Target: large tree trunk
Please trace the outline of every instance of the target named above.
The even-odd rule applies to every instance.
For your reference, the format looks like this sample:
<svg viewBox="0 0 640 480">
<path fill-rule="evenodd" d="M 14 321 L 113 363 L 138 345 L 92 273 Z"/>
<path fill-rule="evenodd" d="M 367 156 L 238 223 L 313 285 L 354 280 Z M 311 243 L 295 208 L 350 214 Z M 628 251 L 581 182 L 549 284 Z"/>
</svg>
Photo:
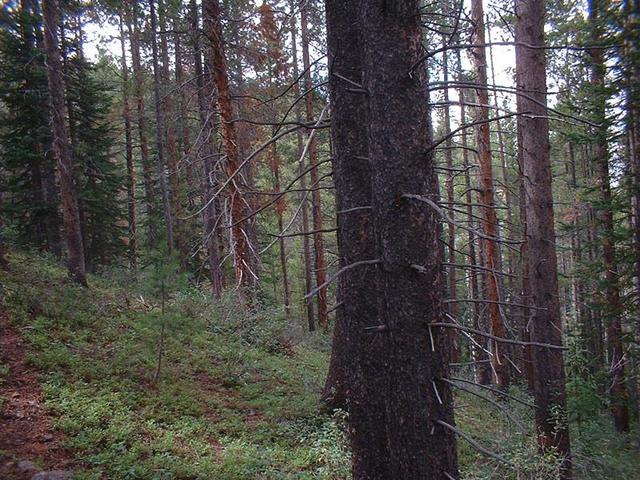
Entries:
<svg viewBox="0 0 640 480">
<path fill-rule="evenodd" d="M 598 184 L 601 194 L 602 205 L 596 214 L 601 228 L 602 259 L 604 263 L 606 283 L 606 306 L 603 312 L 606 319 L 607 348 L 611 386 L 611 406 L 615 427 L 618 432 L 627 432 L 629 428 L 628 395 L 625 374 L 625 362 L 622 335 L 621 317 L 623 310 L 620 294 L 614 239 L 614 225 L 609 167 L 608 136 L 606 113 L 605 75 L 606 71 L 602 48 L 589 49 L 591 60 L 591 81 L 594 91 L 594 114 L 600 124 L 595 133 L 595 157 L 598 179 Z M 604 14 L 602 0 L 589 0 L 589 15 L 592 31 L 592 42 L 596 45 L 601 37 L 600 15 Z"/>
<path fill-rule="evenodd" d="M 327 278 L 323 236 L 323 225 L 321 199 L 319 182 L 317 142 L 315 136 L 311 136 L 308 150 L 311 169 L 310 173 L 312 196 L 312 215 L 314 235 L 315 270 L 316 282 L 318 287 L 325 284 Z M 309 49 L 308 12 L 309 4 L 307 1 L 301 9 L 301 30 L 304 74 L 306 115 L 307 124 L 314 122 L 314 113 L 313 98 L 315 92 L 311 90 L 313 86 L 311 76 L 311 67 Z M 318 321 L 325 331 L 328 329 L 327 300 L 327 289 L 324 285 L 317 294 L 318 316 Z M 310 137 L 313 132 L 309 131 Z"/>
<path fill-rule="evenodd" d="M 75 183 L 73 173 L 72 153 L 66 130 L 64 88 L 58 38 L 58 0 L 43 0 L 43 13 L 45 29 L 45 41 L 47 65 L 47 72 L 53 134 L 53 149 L 57 162 L 59 175 L 62 211 L 69 261 L 68 265 L 70 273 L 77 282 L 86 286 L 86 277 L 84 253 Z"/>
<path fill-rule="evenodd" d="M 362 83 L 362 65 L 361 44 L 358 30 L 351 27 L 351 20 L 358 15 L 357 2 L 342 6 L 338 0 L 327 1 L 327 38 L 330 70 L 331 118 L 336 128 L 332 129 L 334 183 L 336 187 L 337 237 L 341 268 L 356 262 L 375 258 L 376 252 L 371 213 L 371 175 L 368 157 L 366 115 L 367 99 L 361 92 L 353 92 L 353 86 L 340 77 L 346 78 L 358 84 Z M 370 301 L 371 280 L 375 275 L 375 266 L 363 266 L 344 273 L 338 280 L 336 300 L 339 306 L 336 311 L 331 359 L 322 399 L 328 408 L 348 409 L 348 381 L 358 372 L 353 363 L 350 344 L 361 334 L 362 322 L 353 322 L 353 318 L 374 319 L 377 314 L 376 304 Z M 358 456 L 368 455 L 368 447 L 377 452 L 384 450 L 385 434 L 374 430 L 362 430 L 362 434 L 352 439 L 352 447 Z M 354 406 L 356 415 L 361 407 Z M 383 407 L 379 403 L 377 411 Z"/>
<path fill-rule="evenodd" d="M 202 160 L 201 191 L 203 205 L 202 209 L 203 221 L 203 243 L 206 248 L 209 267 L 209 277 L 213 294 L 217 297 L 221 294 L 224 280 L 218 254 L 219 250 L 217 224 L 219 216 L 217 200 L 212 198 L 216 184 L 213 158 L 216 151 L 214 144 L 215 134 L 214 118 L 215 102 L 214 95 L 211 87 L 212 81 L 209 70 L 203 73 L 198 8 L 195 0 L 190 1 L 192 28 L 192 43 L 194 55 L 194 68 L 196 79 L 199 117 L 200 125 L 199 143 L 196 150 L 196 157 Z"/>
<path fill-rule="evenodd" d="M 472 0 L 471 7 L 473 27 L 473 42 L 475 46 L 472 51 L 472 56 L 476 74 L 478 104 L 476 121 L 481 122 L 477 127 L 477 140 L 479 155 L 481 201 L 483 217 L 482 229 L 485 236 L 483 243 L 484 265 L 488 270 L 485 276 L 491 334 L 501 338 L 505 338 L 505 329 L 499 306 L 500 299 L 496 272 L 500 269 L 499 252 L 496 241 L 498 232 L 493 189 L 493 175 L 490 136 L 490 127 L 488 120 L 489 97 L 487 87 L 487 64 L 485 44 L 485 27 L 482 0 Z M 509 371 L 507 361 L 504 355 L 504 346 L 495 341 L 490 341 L 491 350 L 493 354 L 491 358 L 495 381 L 501 388 L 507 388 L 509 384 Z"/>
<path fill-rule="evenodd" d="M 303 154 L 303 133 L 299 128 L 296 133 L 297 147 L 297 155 L 299 159 L 299 173 L 301 176 L 301 187 L 300 200 L 302 203 L 301 214 L 302 212 L 302 232 L 309 232 L 308 204 L 306 193 L 306 175 L 301 174 L 305 171 L 305 160 Z M 296 33 L 296 15 L 291 15 L 291 33 L 293 76 L 294 81 L 293 89 L 296 99 L 300 94 L 300 88 Z M 312 274 L 312 266 L 309 237 L 305 234 L 302 239 L 303 249 L 303 258 L 305 285 L 305 295 L 313 289 Z M 313 298 L 304 300 L 306 309 L 308 326 L 310 331 L 315 331 L 315 319 Z M 300 101 L 295 106 L 296 123 L 301 123 L 302 119 Z M 297 9 L 296 0 L 292 0 L 291 8 L 294 13 Z"/>
<path fill-rule="evenodd" d="M 544 44 L 544 21 L 545 11 L 544 0 L 529 0 L 515 3 L 517 19 L 515 34 L 516 44 L 516 70 L 518 119 L 517 124 L 524 182 L 524 196 L 521 200 L 525 205 L 527 230 L 529 287 L 534 308 L 530 323 L 532 341 L 561 346 L 562 342 L 562 327 L 558 294 L 558 278 L 555 237 L 549 131 L 546 104 L 546 68 Z M 533 348 L 534 395 L 536 404 L 535 417 L 539 445 L 543 451 L 553 451 L 562 458 L 562 479 L 571 478 L 569 430 L 564 413 L 558 417 L 558 411 L 566 412 L 564 359 L 561 349 Z M 533 49 L 523 45 L 534 45 Z"/>
<path fill-rule="evenodd" d="M 447 383 L 440 379 L 447 377 L 450 344 L 447 332 L 428 326 L 430 322 L 442 320 L 442 294 L 440 229 L 438 212 L 419 198 L 439 199 L 432 152 L 425 70 L 419 68 L 409 73 L 421 54 L 422 43 L 419 0 L 369 0 L 365 2 L 327 1 L 327 15 L 334 62 L 342 55 L 362 53 L 361 80 L 367 104 L 364 118 L 345 116 L 342 124 L 332 121 L 333 138 L 343 138 L 343 130 L 355 128 L 353 124 L 365 121 L 371 186 L 371 211 L 363 217 L 356 211 L 344 214 L 340 221 L 351 223 L 369 217 L 372 226 L 361 234 L 373 236 L 371 252 L 359 252 L 360 232 L 352 236 L 340 236 L 340 257 L 350 262 L 349 280 L 356 275 L 370 279 L 368 292 L 363 292 L 372 305 L 366 305 L 363 299 L 355 299 L 346 287 L 341 288 L 348 327 L 348 345 L 352 366 L 349 370 L 349 405 L 353 451 L 353 479 L 426 479 L 458 476 L 455 436 L 449 428 L 453 423 L 452 397 Z M 360 149 L 343 151 L 336 143 L 336 159 L 352 158 L 349 164 L 335 164 L 343 173 L 366 167 L 362 159 L 353 159 Z M 336 183 L 338 197 L 343 207 L 362 207 L 351 202 L 350 182 L 340 179 Z M 363 264 L 355 266 L 350 252 L 374 254 L 375 267 Z M 352 31 L 360 27 L 361 45 L 354 49 Z M 342 109 L 336 95 L 337 84 L 333 81 L 332 105 Z M 357 214 L 357 219 L 345 216 Z"/>
<path fill-rule="evenodd" d="M 129 73 L 126 58 L 125 36 L 124 31 L 122 14 L 120 14 L 119 23 L 121 50 L 121 58 L 123 105 L 122 114 L 124 122 L 125 138 L 125 152 L 127 175 L 126 185 L 127 189 L 128 233 L 128 243 L 129 260 L 131 268 L 135 271 L 137 268 L 137 245 L 136 222 L 136 210 L 135 187 L 136 179 L 133 155 L 133 149 L 131 129 L 131 114 L 129 100 Z"/>
<path fill-rule="evenodd" d="M 252 265 L 256 264 L 251 260 L 252 254 L 250 240 L 243 227 L 251 210 L 243 195 L 243 187 L 242 168 L 234 120 L 234 114 L 229 83 L 222 31 L 221 14 L 219 0 L 203 0 L 203 8 L 204 30 L 207 38 L 210 43 L 211 61 L 214 79 L 218 92 L 218 102 L 222 124 L 223 141 L 226 157 L 225 169 L 228 177 L 228 187 L 231 216 L 232 248 L 234 256 L 236 279 L 241 285 L 250 290 L 249 295 L 253 295 L 253 290 L 257 283 L 257 272 L 252 271 Z"/>
</svg>

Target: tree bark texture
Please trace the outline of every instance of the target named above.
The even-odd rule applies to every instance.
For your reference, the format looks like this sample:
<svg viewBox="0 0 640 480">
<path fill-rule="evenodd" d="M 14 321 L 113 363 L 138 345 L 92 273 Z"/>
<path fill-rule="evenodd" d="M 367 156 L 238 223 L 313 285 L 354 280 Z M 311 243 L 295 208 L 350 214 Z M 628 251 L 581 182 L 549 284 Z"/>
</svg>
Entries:
<svg viewBox="0 0 640 480">
<path fill-rule="evenodd" d="M 85 259 L 76 191 L 73 169 L 72 153 L 71 148 L 65 127 L 66 121 L 66 111 L 64 95 L 65 89 L 62 74 L 62 67 L 58 39 L 58 0 L 43 0 L 43 14 L 45 30 L 45 42 L 48 84 L 53 136 L 53 150 L 57 162 L 60 186 L 60 194 L 63 216 L 63 220 L 68 253 L 68 267 L 71 275 L 79 284 L 86 285 Z"/>
<path fill-rule="evenodd" d="M 494 180 L 493 175 L 489 117 L 488 111 L 489 103 L 489 97 L 487 88 L 487 62 L 485 44 L 485 26 L 482 0 L 471 0 L 471 10 L 473 26 L 473 42 L 475 46 L 472 50 L 472 56 L 478 84 L 477 95 L 478 102 L 481 106 L 477 108 L 476 121 L 483 122 L 476 127 L 480 174 L 481 207 L 483 216 L 482 229 L 485 236 L 490 238 L 483 240 L 483 250 L 485 266 L 489 270 L 485 276 L 491 334 L 505 338 L 505 328 L 499 306 L 499 293 L 497 275 L 491 272 L 500 270 L 499 253 L 496 240 L 498 232 L 493 187 Z M 505 347 L 496 341 L 490 341 L 490 349 L 493 354 L 491 358 L 495 382 L 502 388 L 507 388 L 509 384 L 508 366 L 504 351 Z"/>
<path fill-rule="evenodd" d="M 422 479 L 458 477 L 455 436 L 441 422 L 453 425 L 453 408 L 451 392 L 442 378 L 447 377 L 450 345 L 449 334 L 428 324 L 442 319 L 442 248 L 438 240 L 441 232 L 439 214 L 427 204 L 404 196 L 414 194 L 438 200 L 438 189 L 431 144 L 428 99 L 426 95 L 426 73 L 423 69 L 410 70 L 423 51 L 419 10 L 420 2 L 416 0 L 346 2 L 326 0 L 332 71 L 336 73 L 337 58 L 361 52 L 361 74 L 351 73 L 361 80 L 366 104 L 365 117 L 351 118 L 361 110 L 357 103 L 336 100 L 346 96 L 345 86 L 332 79 L 332 96 L 337 115 L 354 123 L 365 121 L 371 194 L 371 212 L 363 217 L 361 212 L 353 219 L 344 214 L 339 232 L 347 233 L 364 225 L 365 229 L 352 236 L 340 235 L 340 256 L 352 263 L 357 260 L 349 255 L 373 254 L 377 264 L 355 266 L 341 288 L 351 366 L 349 370 L 349 405 L 354 479 Z M 336 157 L 336 187 L 340 205 L 351 208 L 361 206 L 351 202 L 352 188 L 364 202 L 366 189 L 354 182 L 353 175 L 367 164 L 355 157 L 363 146 L 361 139 L 355 148 L 344 149 L 350 137 L 343 129 L 356 127 L 334 122 L 332 126 Z M 353 297 L 348 285 L 361 286 L 364 277 L 369 278 L 368 305 Z M 361 241 L 361 235 L 373 236 L 372 245 L 365 242 L 366 253 L 349 243 Z M 355 49 L 349 31 L 359 27 L 360 47 Z"/>
<path fill-rule="evenodd" d="M 531 315 L 531 341 L 562 346 L 562 325 L 560 312 L 553 201 L 549 130 L 546 105 L 546 69 L 545 52 L 543 48 L 528 48 L 524 44 L 544 47 L 545 0 L 523 0 L 515 3 L 517 20 L 515 34 L 516 44 L 516 61 L 517 105 L 519 115 L 517 120 L 518 136 L 524 186 L 524 204 L 526 212 L 528 255 L 528 275 L 531 298 L 535 308 Z M 570 441 L 566 413 L 565 374 L 562 350 L 534 347 L 532 354 L 534 380 L 535 416 L 539 445 L 543 451 L 554 451 L 563 458 L 562 478 L 571 479 Z"/>
</svg>

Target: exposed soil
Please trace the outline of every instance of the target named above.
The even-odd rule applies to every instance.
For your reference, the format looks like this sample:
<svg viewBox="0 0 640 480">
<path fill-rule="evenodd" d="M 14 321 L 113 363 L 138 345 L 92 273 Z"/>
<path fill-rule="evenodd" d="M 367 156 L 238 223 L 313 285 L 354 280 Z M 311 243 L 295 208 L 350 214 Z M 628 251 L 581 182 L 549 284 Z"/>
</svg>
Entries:
<svg viewBox="0 0 640 480">
<path fill-rule="evenodd" d="M 27 364 L 25 357 L 25 345 L 19 330 L 10 323 L 6 313 L 0 308 L 0 364 L 8 367 L 9 371 L 0 387 L 0 480 L 19 480 L 31 478 L 35 472 L 22 470 L 17 466 L 20 461 L 30 461 L 42 470 L 70 470 L 72 465 L 71 457 L 62 447 L 63 435 L 58 431 L 54 430 L 51 417 L 44 406 L 42 391 L 36 370 Z"/>
</svg>

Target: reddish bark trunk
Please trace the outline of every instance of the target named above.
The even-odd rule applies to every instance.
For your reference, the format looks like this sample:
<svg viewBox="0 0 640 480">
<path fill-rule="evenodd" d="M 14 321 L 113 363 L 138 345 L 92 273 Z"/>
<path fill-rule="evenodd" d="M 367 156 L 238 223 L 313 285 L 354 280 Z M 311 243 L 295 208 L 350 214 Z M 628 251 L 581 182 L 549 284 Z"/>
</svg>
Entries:
<svg viewBox="0 0 640 480">
<path fill-rule="evenodd" d="M 215 98 L 211 87 L 212 80 L 209 70 L 203 71 L 198 8 L 195 0 L 191 0 L 190 5 L 192 20 L 192 40 L 194 55 L 194 68 L 196 79 L 200 128 L 199 142 L 196 154 L 202 160 L 202 173 L 200 186 L 203 205 L 203 243 L 207 250 L 207 256 L 209 267 L 209 277 L 213 294 L 217 297 L 221 294 L 224 284 L 224 278 L 219 259 L 219 251 L 217 225 L 219 217 L 217 200 L 212 198 L 216 187 L 216 174 L 213 167 L 213 157 L 216 152 L 214 144 L 215 132 L 214 120 Z"/>
<path fill-rule="evenodd" d="M 45 28 L 45 40 L 48 84 L 53 134 L 53 150 L 57 161 L 59 178 L 64 227 L 68 253 L 68 265 L 70 273 L 75 280 L 82 285 L 87 285 L 86 279 L 84 250 L 80 226 L 80 222 L 75 182 L 73 172 L 72 152 L 65 127 L 66 109 L 64 95 L 65 90 L 62 75 L 62 68 L 58 43 L 58 0 L 43 0 L 43 16 Z"/>
<path fill-rule="evenodd" d="M 203 0 L 204 31 L 211 47 L 210 51 L 212 58 L 213 75 L 218 92 L 218 102 L 222 124 L 223 143 L 226 156 L 225 170 L 229 179 L 228 186 L 231 216 L 233 248 L 236 279 L 242 286 L 252 290 L 257 282 L 257 275 L 252 270 L 251 251 L 248 237 L 243 228 L 243 223 L 250 211 L 242 192 L 244 184 L 241 173 L 242 166 L 238 148 L 238 140 L 234 123 L 234 116 L 223 41 L 220 4 L 218 0 Z"/>
<path fill-rule="evenodd" d="M 472 55 L 479 87 L 477 91 L 478 102 L 481 106 L 477 108 L 476 120 L 483 123 L 477 126 L 477 135 L 481 199 L 483 220 L 482 229 L 485 236 L 483 243 L 484 262 L 488 272 L 485 276 L 486 281 L 489 318 L 491 334 L 504 338 L 506 333 L 499 305 L 499 293 L 497 275 L 491 271 L 499 271 L 500 267 L 499 253 L 495 239 L 498 233 L 493 188 L 494 183 L 490 137 L 490 128 L 488 111 L 489 101 L 487 86 L 487 63 L 485 47 L 485 27 L 482 0 L 472 0 L 471 14 L 474 26 L 473 37 L 473 43 L 478 46 L 473 48 Z M 504 357 L 504 346 L 495 341 L 490 341 L 490 349 L 493 354 L 491 358 L 494 375 L 494 381 L 502 388 L 507 388 L 509 384 L 508 367 L 507 361 Z"/>
</svg>

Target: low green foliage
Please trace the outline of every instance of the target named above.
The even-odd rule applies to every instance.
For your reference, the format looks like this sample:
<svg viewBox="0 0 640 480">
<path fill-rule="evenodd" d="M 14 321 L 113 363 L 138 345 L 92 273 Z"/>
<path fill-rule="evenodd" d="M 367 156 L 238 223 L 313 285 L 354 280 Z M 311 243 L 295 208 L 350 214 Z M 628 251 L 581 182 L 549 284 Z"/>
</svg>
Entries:
<svg viewBox="0 0 640 480">
<path fill-rule="evenodd" d="M 117 270 L 89 278 L 90 289 L 79 288 L 66 278 L 66 270 L 48 258 L 11 253 L 12 274 L 0 272 L 4 308 L 28 344 L 27 360 L 40 371 L 46 403 L 56 421 L 54 425 L 65 433 L 67 446 L 79 463 L 76 473 L 78 479 L 203 479 L 230 480 L 261 479 L 350 479 L 350 458 L 343 412 L 327 415 L 319 413 L 318 400 L 328 363 L 329 341 L 325 335 L 305 333 L 304 324 L 285 320 L 280 309 L 258 306 L 252 313 L 242 309 L 232 291 L 215 301 L 175 274 L 175 263 L 143 270 L 136 279 Z M 551 480 L 558 479 L 558 460 L 552 455 L 542 456 L 537 453 L 531 408 L 482 390 L 473 390 L 493 403 L 463 390 L 456 391 L 456 426 L 514 466 L 503 465 L 482 454 L 463 439 L 458 440 L 461 470 L 464 480 L 514 479 Z M 574 466 L 577 479 L 638 479 L 637 464 L 640 457 L 630 438 L 615 436 L 603 405 L 594 399 L 593 383 L 569 377 L 569 418 L 572 423 Z M 162 321 L 166 329 L 162 372 L 157 384 L 154 380 Z M 525 391 L 513 386 L 509 393 L 527 402 L 533 401 Z M 9 373 L 7 366 L 0 366 L 0 383 Z M 166 299 L 164 316 L 161 312 L 162 283 Z"/>
</svg>

